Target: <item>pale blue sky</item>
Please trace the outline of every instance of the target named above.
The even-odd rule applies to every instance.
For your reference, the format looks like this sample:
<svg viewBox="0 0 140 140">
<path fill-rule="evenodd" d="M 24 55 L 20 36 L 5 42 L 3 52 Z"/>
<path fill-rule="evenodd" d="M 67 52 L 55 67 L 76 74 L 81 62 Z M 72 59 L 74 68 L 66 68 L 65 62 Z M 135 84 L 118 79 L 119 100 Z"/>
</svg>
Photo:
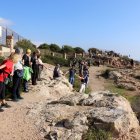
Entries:
<svg viewBox="0 0 140 140">
<path fill-rule="evenodd" d="M 114 50 L 121 53 L 126 54 L 130 54 L 134 58 L 140 60 L 140 7 L 140 0 L 6 0 L 0 2 L 0 23 L 6 24 L 11 28 L 26 38 L 31 40 L 37 44 L 45 42 L 49 44 L 51 43 L 55 43 L 61 46 L 65 44 L 70 45 L 75 47 L 78 46 L 83 48 L 86 50 L 91 47 L 96 47 L 105 50 Z"/>
</svg>

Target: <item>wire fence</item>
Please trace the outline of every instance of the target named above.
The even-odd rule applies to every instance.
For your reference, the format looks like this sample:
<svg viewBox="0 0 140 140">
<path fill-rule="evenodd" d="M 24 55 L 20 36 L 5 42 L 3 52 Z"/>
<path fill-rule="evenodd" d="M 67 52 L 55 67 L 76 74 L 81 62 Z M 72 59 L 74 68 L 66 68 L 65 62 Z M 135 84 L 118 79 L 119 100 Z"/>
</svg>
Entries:
<svg viewBox="0 0 140 140">
<path fill-rule="evenodd" d="M 0 45 L 6 46 L 6 37 L 9 36 L 13 36 L 14 42 L 14 46 L 16 43 L 17 42 L 24 39 L 24 37 L 23 37 L 14 31 L 8 28 L 0 26 Z"/>
</svg>

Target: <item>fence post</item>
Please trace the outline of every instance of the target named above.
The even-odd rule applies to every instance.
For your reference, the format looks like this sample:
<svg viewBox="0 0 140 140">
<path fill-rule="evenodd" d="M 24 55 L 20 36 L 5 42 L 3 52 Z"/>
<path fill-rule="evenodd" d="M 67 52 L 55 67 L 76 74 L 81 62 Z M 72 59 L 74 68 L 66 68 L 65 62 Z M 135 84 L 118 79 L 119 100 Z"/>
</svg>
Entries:
<svg viewBox="0 0 140 140">
<path fill-rule="evenodd" d="M 67 57 L 67 54 L 65 53 L 64 52 L 63 57 L 66 61 Z"/>
</svg>

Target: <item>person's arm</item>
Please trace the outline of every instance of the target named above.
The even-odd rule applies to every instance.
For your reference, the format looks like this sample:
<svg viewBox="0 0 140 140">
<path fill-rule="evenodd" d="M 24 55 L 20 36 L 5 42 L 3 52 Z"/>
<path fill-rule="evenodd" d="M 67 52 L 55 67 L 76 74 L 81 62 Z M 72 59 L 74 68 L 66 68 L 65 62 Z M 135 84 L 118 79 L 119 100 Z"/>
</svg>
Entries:
<svg viewBox="0 0 140 140">
<path fill-rule="evenodd" d="M 2 69 L 6 67 L 6 65 L 4 64 L 0 66 L 0 69 Z"/>
<path fill-rule="evenodd" d="M 14 74 L 14 65 L 13 65 L 11 74 L 9 75 L 13 76 Z"/>
</svg>

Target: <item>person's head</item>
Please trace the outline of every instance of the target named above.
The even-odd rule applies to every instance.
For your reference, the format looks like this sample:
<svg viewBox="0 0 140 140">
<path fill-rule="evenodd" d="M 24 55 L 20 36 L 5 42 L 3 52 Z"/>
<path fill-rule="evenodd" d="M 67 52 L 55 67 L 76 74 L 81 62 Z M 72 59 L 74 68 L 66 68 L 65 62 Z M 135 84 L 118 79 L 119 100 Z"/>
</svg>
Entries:
<svg viewBox="0 0 140 140">
<path fill-rule="evenodd" d="M 9 57 L 9 59 L 13 61 L 14 65 L 15 64 L 19 61 L 19 55 L 15 53 L 11 53 Z"/>
<path fill-rule="evenodd" d="M 58 64 L 55 66 L 58 68 L 60 68 L 60 65 Z"/>
<path fill-rule="evenodd" d="M 32 50 L 28 49 L 26 50 L 26 54 L 31 55 L 31 51 Z"/>
<path fill-rule="evenodd" d="M 36 51 L 37 56 L 41 54 L 40 50 L 38 48 Z"/>
<path fill-rule="evenodd" d="M 72 65 L 71 68 L 74 69 L 74 65 Z"/>
<path fill-rule="evenodd" d="M 41 59 L 41 55 L 38 55 L 37 58 Z"/>
<path fill-rule="evenodd" d="M 23 53 L 23 49 L 18 47 L 18 48 L 15 49 L 15 54 L 21 55 L 19 56 L 22 57 Z"/>
</svg>

